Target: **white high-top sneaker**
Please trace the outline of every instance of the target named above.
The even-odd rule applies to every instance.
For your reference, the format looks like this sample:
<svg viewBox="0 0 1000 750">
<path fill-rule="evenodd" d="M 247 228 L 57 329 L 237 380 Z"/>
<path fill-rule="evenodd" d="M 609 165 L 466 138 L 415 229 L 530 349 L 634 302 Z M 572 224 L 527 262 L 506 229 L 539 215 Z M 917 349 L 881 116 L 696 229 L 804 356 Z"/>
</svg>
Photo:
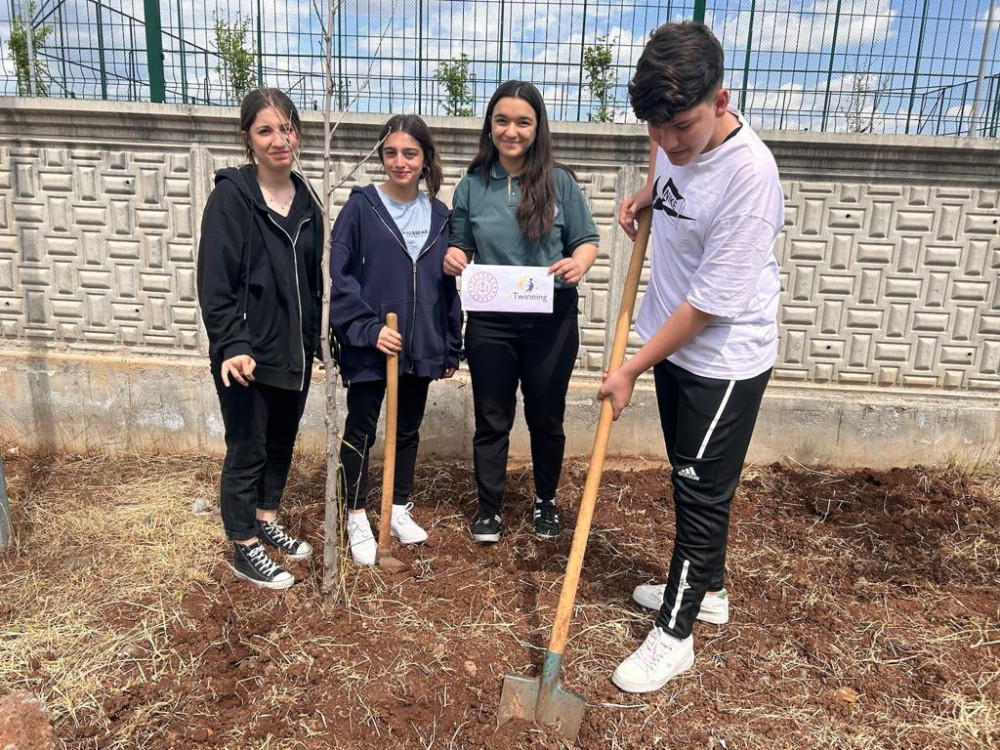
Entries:
<svg viewBox="0 0 1000 750">
<path fill-rule="evenodd" d="M 346 525 L 348 541 L 353 560 L 360 565 L 374 565 L 376 561 L 377 545 L 369 522 L 365 512 L 353 513 L 348 511 Z"/>
<path fill-rule="evenodd" d="M 425 542 L 428 537 L 427 532 L 415 522 L 409 512 L 413 507 L 413 503 L 409 502 L 404 505 L 392 505 L 390 524 L 390 535 L 397 538 L 405 545 L 418 544 Z"/>
</svg>

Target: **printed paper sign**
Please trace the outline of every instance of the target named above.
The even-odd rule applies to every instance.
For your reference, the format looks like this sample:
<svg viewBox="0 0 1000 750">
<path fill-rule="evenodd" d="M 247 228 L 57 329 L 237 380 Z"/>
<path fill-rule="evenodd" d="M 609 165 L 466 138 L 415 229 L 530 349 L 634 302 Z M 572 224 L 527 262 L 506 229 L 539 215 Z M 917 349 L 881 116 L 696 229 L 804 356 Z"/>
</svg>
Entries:
<svg viewBox="0 0 1000 750">
<path fill-rule="evenodd" d="M 553 307 L 554 277 L 548 274 L 548 267 L 486 265 L 480 264 L 469 264 L 462 273 L 461 296 L 464 311 L 486 311 L 528 313 L 551 313 Z"/>
</svg>

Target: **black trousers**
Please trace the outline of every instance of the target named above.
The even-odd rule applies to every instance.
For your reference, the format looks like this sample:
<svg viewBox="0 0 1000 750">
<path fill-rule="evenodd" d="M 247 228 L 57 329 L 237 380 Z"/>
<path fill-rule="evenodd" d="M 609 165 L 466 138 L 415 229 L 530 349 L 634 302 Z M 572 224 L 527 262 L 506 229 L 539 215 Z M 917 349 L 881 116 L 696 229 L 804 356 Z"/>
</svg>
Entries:
<svg viewBox="0 0 1000 750">
<path fill-rule="evenodd" d="M 483 510 L 499 513 L 506 479 L 510 432 L 514 421 L 518 383 L 521 387 L 525 418 L 530 436 L 530 445 L 536 494 L 543 500 L 553 500 L 558 486 L 565 446 L 563 423 L 567 390 L 579 348 L 577 290 L 573 289 L 556 290 L 552 314 L 469 313 L 465 336 L 466 348 L 473 390 L 475 420 L 474 463 L 480 505 Z"/>
<path fill-rule="evenodd" d="M 676 534 L 664 598 L 656 623 L 662 629 L 679 638 L 688 637 L 706 591 L 723 588 L 731 501 L 737 488 L 764 391 L 772 371 L 746 380 L 722 380 L 699 376 L 664 360 L 653 368 L 659 413 L 671 470 L 676 522 Z"/>
<path fill-rule="evenodd" d="M 358 510 L 365 507 L 368 489 L 369 453 L 375 441 L 377 424 L 386 388 L 386 381 L 379 381 L 349 383 L 347 398 L 348 411 L 340 453 L 343 481 L 349 510 Z M 393 503 L 399 505 L 406 504 L 412 488 L 419 441 L 419 429 L 424 415 L 430 379 L 403 373 L 399 378 L 395 468 Z"/>
<path fill-rule="evenodd" d="M 310 379 L 307 373 L 303 391 L 292 391 L 254 382 L 245 387 L 231 379 L 228 389 L 222 383 L 219 368 L 213 365 L 212 370 L 225 428 L 226 453 L 221 474 L 221 512 L 227 537 L 232 541 L 243 541 L 256 536 L 256 509 L 275 510 L 279 507 L 291 462 L 295 440 L 308 393 Z"/>
</svg>

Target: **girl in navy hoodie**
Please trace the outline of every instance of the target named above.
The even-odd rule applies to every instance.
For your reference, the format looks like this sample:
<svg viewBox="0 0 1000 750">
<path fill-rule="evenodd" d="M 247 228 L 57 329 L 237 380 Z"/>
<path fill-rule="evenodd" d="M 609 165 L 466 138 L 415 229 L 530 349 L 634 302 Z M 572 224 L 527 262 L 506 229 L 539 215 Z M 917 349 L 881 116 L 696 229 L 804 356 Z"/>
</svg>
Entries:
<svg viewBox="0 0 1000 750">
<path fill-rule="evenodd" d="M 443 275 L 442 266 L 450 232 L 449 210 L 436 197 L 444 172 L 425 121 L 415 115 L 395 115 L 386 122 L 380 133 L 378 153 L 388 178 L 379 185 L 355 186 L 334 224 L 331 261 L 331 323 L 340 348 L 338 362 L 347 389 L 348 412 L 340 455 L 347 502 L 347 533 L 353 559 L 360 564 L 374 565 L 377 546 L 365 511 L 368 488 L 368 462 L 386 386 L 386 355 L 397 354 L 400 370 L 396 460 L 390 533 L 406 545 L 424 542 L 428 534 L 409 515 L 413 505 L 408 499 L 412 486 L 421 425 L 431 380 L 451 377 L 458 367 L 461 344 L 461 312 L 454 278 Z M 399 332 L 384 325 L 389 312 L 398 314 Z M 427 194 L 419 189 L 423 179 Z"/>
</svg>

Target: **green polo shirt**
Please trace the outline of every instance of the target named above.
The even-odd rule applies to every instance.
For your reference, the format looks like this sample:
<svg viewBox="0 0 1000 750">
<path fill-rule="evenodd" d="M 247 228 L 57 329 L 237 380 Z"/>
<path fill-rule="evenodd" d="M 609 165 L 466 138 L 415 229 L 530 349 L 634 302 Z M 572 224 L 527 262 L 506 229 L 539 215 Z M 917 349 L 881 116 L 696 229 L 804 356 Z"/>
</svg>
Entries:
<svg viewBox="0 0 1000 750">
<path fill-rule="evenodd" d="M 557 199 L 554 223 L 550 231 L 536 241 L 531 241 L 521 233 L 516 217 L 516 208 L 521 195 L 519 178 L 509 176 L 499 163 L 494 163 L 488 184 L 484 182 L 480 172 L 466 174 L 459 183 L 454 194 L 449 244 L 467 251 L 478 263 L 496 265 L 549 266 L 572 253 L 579 245 L 587 243 L 599 244 L 599 234 L 579 185 L 567 170 L 556 167 L 554 174 Z M 572 287 L 576 284 L 566 284 L 557 278 L 554 285 L 558 288 Z"/>
</svg>

